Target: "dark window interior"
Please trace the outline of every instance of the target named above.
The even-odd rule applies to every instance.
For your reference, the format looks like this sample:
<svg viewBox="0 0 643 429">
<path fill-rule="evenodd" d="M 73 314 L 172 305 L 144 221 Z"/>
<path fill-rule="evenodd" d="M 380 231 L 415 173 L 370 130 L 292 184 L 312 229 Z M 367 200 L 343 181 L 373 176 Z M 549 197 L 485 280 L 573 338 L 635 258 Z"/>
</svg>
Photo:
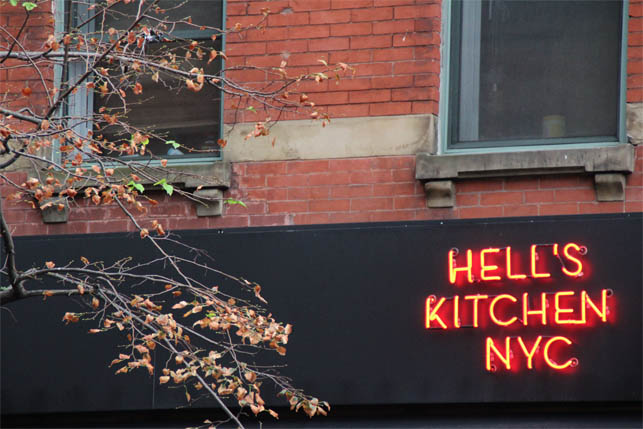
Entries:
<svg viewBox="0 0 643 429">
<path fill-rule="evenodd" d="M 159 71 L 157 83 L 153 81 L 153 70 L 143 67 L 143 71 L 129 81 L 141 83 L 143 90 L 140 95 L 135 95 L 131 89 L 126 90 L 127 123 L 150 133 L 150 142 L 146 149 L 157 156 L 166 158 L 197 157 L 218 155 L 219 151 L 221 94 L 217 88 L 206 83 L 200 91 L 196 93 L 188 90 L 184 78 L 178 79 L 173 75 Z M 166 28 L 166 32 L 154 34 L 144 46 L 145 55 L 168 60 L 175 55 L 182 71 L 189 71 L 194 67 L 203 69 L 206 74 L 217 74 L 221 68 L 221 56 L 208 64 L 210 49 L 221 50 L 221 37 L 211 40 L 213 31 L 185 24 Z M 222 2 L 217 0 L 187 2 L 161 1 L 162 13 L 150 13 L 156 18 L 174 21 L 190 17 L 193 23 L 221 28 L 222 22 Z M 133 21 L 123 17 L 137 14 L 138 2 L 132 2 L 127 5 L 121 4 L 111 10 L 104 22 L 104 32 L 111 27 L 119 29 Z M 122 100 L 115 94 L 103 97 L 97 91 L 94 95 L 94 111 L 98 112 L 102 106 L 112 113 L 123 113 Z M 132 132 L 113 125 L 94 131 L 109 140 L 119 143 L 129 141 Z M 120 64 L 107 65 L 111 75 L 125 74 L 132 71 Z M 187 46 L 193 40 L 198 41 L 203 55 L 199 60 L 196 49 L 190 51 L 190 58 L 186 60 Z M 178 148 L 166 143 L 169 139 L 184 146 Z M 155 23 L 145 19 L 141 24 L 151 28 Z"/>
<path fill-rule="evenodd" d="M 459 33 L 455 38 L 459 52 L 456 69 L 458 73 L 451 88 L 457 95 L 452 112 L 452 147 L 476 147 L 512 145 L 521 140 L 562 143 L 561 139 L 601 137 L 608 141 L 617 139 L 618 134 L 620 55 L 622 2 L 618 1 L 528 1 L 484 0 L 476 7 L 461 2 L 455 9 L 459 24 L 455 26 Z"/>
</svg>

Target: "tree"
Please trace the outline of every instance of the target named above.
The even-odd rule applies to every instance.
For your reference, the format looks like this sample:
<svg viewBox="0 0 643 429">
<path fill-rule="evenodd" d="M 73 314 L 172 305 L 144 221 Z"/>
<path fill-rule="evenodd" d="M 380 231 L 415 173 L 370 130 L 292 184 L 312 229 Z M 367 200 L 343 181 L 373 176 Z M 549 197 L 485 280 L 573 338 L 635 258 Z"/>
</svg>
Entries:
<svg viewBox="0 0 643 429">
<path fill-rule="evenodd" d="M 318 73 L 291 76 L 285 62 L 273 69 L 248 66 L 224 67 L 225 54 L 219 42 L 225 35 L 263 29 L 269 10 L 252 26 L 235 25 L 229 29 L 190 14 L 194 0 L 171 2 L 160 0 L 66 0 L 64 27 L 48 36 L 41 49 L 27 49 L 22 36 L 37 10 L 47 6 L 49 0 L 32 1 L 2 0 L 0 6 L 16 8 L 25 17 L 17 32 L 0 26 L 0 67 L 30 69 L 38 78 L 20 90 L 19 98 L 6 93 L 0 102 L 0 177 L 16 190 L 0 204 L 0 228 L 5 259 L 1 272 L 9 282 L 0 289 L 0 306 L 31 298 L 84 297 L 86 311 L 64 313 L 64 323 L 93 322 L 90 334 L 120 331 L 126 350 L 112 361 L 118 375 L 139 369 L 159 378 L 160 383 L 185 385 L 187 402 L 203 392 L 215 399 L 236 425 L 241 411 L 276 413 L 266 408 L 261 393 L 262 383 L 275 383 L 293 408 L 310 416 L 327 413 L 329 405 L 293 387 L 289 380 L 272 369 L 253 365 L 245 358 L 264 351 L 284 355 L 292 327 L 274 319 L 266 309 L 259 284 L 210 267 L 207 256 L 183 243 L 149 214 L 150 207 L 159 204 L 151 195 L 149 185 L 171 196 L 191 199 L 207 205 L 210 201 L 197 193 L 201 186 L 186 190 L 173 186 L 167 158 L 196 154 L 216 155 L 227 142 L 223 138 L 198 146 L 179 139 L 160 121 L 149 121 L 144 108 L 162 109 L 173 100 L 201 105 L 219 93 L 235 99 L 236 109 L 258 114 L 254 130 L 247 139 L 269 136 L 270 127 L 285 112 L 294 112 L 327 123 L 330 118 L 315 111 L 313 102 L 297 89 L 300 82 L 325 80 L 353 70 L 345 64 L 329 65 L 321 60 Z M 105 264 L 78 255 L 78 259 L 59 266 L 52 261 L 20 271 L 20 261 L 28 257 L 17 253 L 11 231 L 2 212 L 1 204 L 29 204 L 35 210 L 73 210 L 76 202 L 83 198 L 100 207 L 119 207 L 139 233 L 135 239 L 147 240 L 156 255 L 150 260 L 123 252 L 123 259 Z M 234 71 L 260 69 L 274 77 L 268 86 L 247 86 L 234 80 Z M 235 291 L 224 290 L 200 280 L 210 275 L 223 276 L 238 285 Z M 24 183 L 13 182 L 5 172 L 21 163 L 26 164 L 31 174 Z M 164 349 L 171 357 L 161 369 L 152 367 L 150 355 L 154 349 Z M 46 96 L 41 114 L 27 104 L 37 88 Z M 94 103 L 87 110 L 78 109 L 79 98 L 94 97 Z M 195 135 L 209 132 L 210 123 L 193 125 Z M 56 288 L 43 287 L 45 281 L 56 281 Z M 55 83 L 51 78 L 56 68 L 61 78 Z M 196 269 L 202 274 L 197 278 L 186 273 Z M 192 178 L 207 183 L 208 177 Z M 241 410 L 232 412 L 232 403 Z"/>
</svg>

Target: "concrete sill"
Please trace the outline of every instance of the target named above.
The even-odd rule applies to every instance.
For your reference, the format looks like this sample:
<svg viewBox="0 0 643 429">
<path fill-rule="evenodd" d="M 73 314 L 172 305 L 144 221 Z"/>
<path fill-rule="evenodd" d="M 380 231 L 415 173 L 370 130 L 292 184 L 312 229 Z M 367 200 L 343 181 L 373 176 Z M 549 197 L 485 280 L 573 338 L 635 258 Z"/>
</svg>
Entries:
<svg viewBox="0 0 643 429">
<path fill-rule="evenodd" d="M 207 188 L 227 188 L 230 186 L 231 174 L 231 163 L 219 161 L 201 164 L 160 167 L 149 167 L 150 175 L 159 179 L 155 180 L 147 178 L 142 174 L 137 174 L 141 179 L 141 183 L 147 188 L 160 179 L 165 178 L 167 182 L 182 189 L 194 189 L 200 186 Z M 114 177 L 129 177 L 131 171 L 127 168 L 116 168 Z"/>
<path fill-rule="evenodd" d="M 628 143 L 614 146 L 578 149 L 562 149 L 499 153 L 431 155 L 426 153 L 421 153 L 416 156 L 416 179 L 425 181 L 434 180 L 477 178 L 570 173 L 630 173 L 634 171 L 635 151 L 633 146 Z"/>
<path fill-rule="evenodd" d="M 197 216 L 222 216 L 223 191 L 231 186 L 231 166 L 229 162 L 217 161 L 200 164 L 160 167 L 142 167 L 143 172 L 135 172 L 140 179 L 140 183 L 148 190 L 160 190 L 161 186 L 154 186 L 154 183 L 162 179 L 176 187 L 181 189 L 193 191 L 196 198 L 193 202 L 196 206 Z M 65 201 L 65 207 L 61 210 L 57 210 L 56 205 L 65 200 L 55 197 L 51 200 L 55 206 L 41 211 L 44 223 L 64 223 L 68 221 L 69 211 Z M 117 167 L 111 179 L 121 180 L 125 183 L 132 179 L 130 175 L 133 171 L 125 167 Z M 82 182 L 74 185 L 77 190 L 83 189 Z M 58 172 L 57 177 L 62 183 L 65 177 Z M 145 170 L 149 170 L 149 175 L 145 175 Z"/>
<path fill-rule="evenodd" d="M 165 167 L 157 166 L 144 167 L 141 163 L 137 166 L 143 173 L 135 172 L 141 178 L 140 183 L 147 189 L 154 189 L 153 183 L 165 178 L 167 182 L 180 189 L 192 190 L 200 186 L 204 188 L 217 188 L 224 189 L 229 188 L 231 179 L 231 163 L 222 161 L 216 161 L 200 164 L 178 165 L 173 166 L 169 165 Z M 135 173 L 130 168 L 117 166 L 107 165 L 106 168 L 114 168 L 114 175 L 109 179 L 118 180 L 122 179 L 126 181 L 131 180 L 131 173 Z M 62 182 L 67 176 L 59 172 L 53 174 Z M 84 187 L 82 182 L 79 182 L 73 186 L 80 190 Z M 87 165 L 82 166 L 89 169 Z M 149 174 L 144 174 L 147 170 Z"/>
<path fill-rule="evenodd" d="M 498 153 L 432 155 L 427 153 L 421 153 L 416 156 L 416 179 L 423 181 L 427 198 L 427 208 L 453 207 L 455 202 L 455 191 L 454 180 L 532 175 L 560 174 L 571 173 L 594 174 L 596 197 L 598 201 L 623 201 L 625 194 L 625 175 L 634 172 L 635 156 L 634 146 L 629 144 L 591 148 L 565 149 Z"/>
</svg>

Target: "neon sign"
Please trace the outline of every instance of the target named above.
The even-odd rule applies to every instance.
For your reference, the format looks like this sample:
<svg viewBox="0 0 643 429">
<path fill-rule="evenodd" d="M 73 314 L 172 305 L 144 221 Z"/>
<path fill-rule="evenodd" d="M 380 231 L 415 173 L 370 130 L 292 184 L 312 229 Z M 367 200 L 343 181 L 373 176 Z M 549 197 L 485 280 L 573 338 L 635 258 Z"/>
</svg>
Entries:
<svg viewBox="0 0 643 429">
<path fill-rule="evenodd" d="M 515 330 L 521 327 L 592 326 L 608 322 L 611 289 L 588 292 L 585 288 L 560 290 L 549 292 L 538 292 L 523 289 L 535 284 L 550 285 L 554 276 L 584 281 L 586 247 L 575 243 L 556 244 L 532 244 L 529 248 L 528 261 L 521 261 L 518 253 L 512 251 L 512 247 L 489 247 L 476 252 L 468 248 L 463 255 L 455 248 L 448 251 L 448 281 L 461 290 L 474 283 L 491 286 L 486 293 L 457 294 L 451 297 L 430 295 L 426 298 L 424 323 L 426 329 L 449 330 L 468 328 L 479 329 L 495 326 Z M 547 336 L 539 335 L 533 340 L 514 335 L 499 339 L 486 336 L 484 350 L 484 366 L 487 371 L 493 372 L 499 369 L 514 370 L 523 365 L 527 370 L 536 370 L 535 360 L 540 358 L 541 366 L 560 371 L 575 367 L 579 364 L 578 359 L 571 355 L 574 341 L 563 335 Z M 523 288 L 519 293 L 506 291 L 498 292 L 497 285 L 504 281 L 510 281 Z M 547 258 L 560 262 L 560 272 L 556 273 L 547 262 Z"/>
</svg>

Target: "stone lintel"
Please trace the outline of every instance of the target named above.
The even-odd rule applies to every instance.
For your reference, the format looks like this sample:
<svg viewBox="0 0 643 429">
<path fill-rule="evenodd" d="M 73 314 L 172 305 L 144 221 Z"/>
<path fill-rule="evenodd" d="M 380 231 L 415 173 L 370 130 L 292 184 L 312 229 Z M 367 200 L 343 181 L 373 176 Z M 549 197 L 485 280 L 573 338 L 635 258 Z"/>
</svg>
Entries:
<svg viewBox="0 0 643 429">
<path fill-rule="evenodd" d="M 626 126 L 629 142 L 636 145 L 643 144 L 643 101 L 638 103 L 628 103 L 627 105 Z"/>
<path fill-rule="evenodd" d="M 228 143 L 223 150 L 223 159 L 233 162 L 292 160 L 414 155 L 420 152 L 435 153 L 437 138 L 437 117 L 429 113 L 419 115 L 399 115 L 345 118 L 332 118 L 331 123 L 323 128 L 320 121 L 302 120 L 292 120 L 280 121 L 273 125 L 268 136 L 246 140 L 246 136 L 254 131 L 254 123 L 243 123 L 225 126 L 225 133 Z"/>
</svg>

